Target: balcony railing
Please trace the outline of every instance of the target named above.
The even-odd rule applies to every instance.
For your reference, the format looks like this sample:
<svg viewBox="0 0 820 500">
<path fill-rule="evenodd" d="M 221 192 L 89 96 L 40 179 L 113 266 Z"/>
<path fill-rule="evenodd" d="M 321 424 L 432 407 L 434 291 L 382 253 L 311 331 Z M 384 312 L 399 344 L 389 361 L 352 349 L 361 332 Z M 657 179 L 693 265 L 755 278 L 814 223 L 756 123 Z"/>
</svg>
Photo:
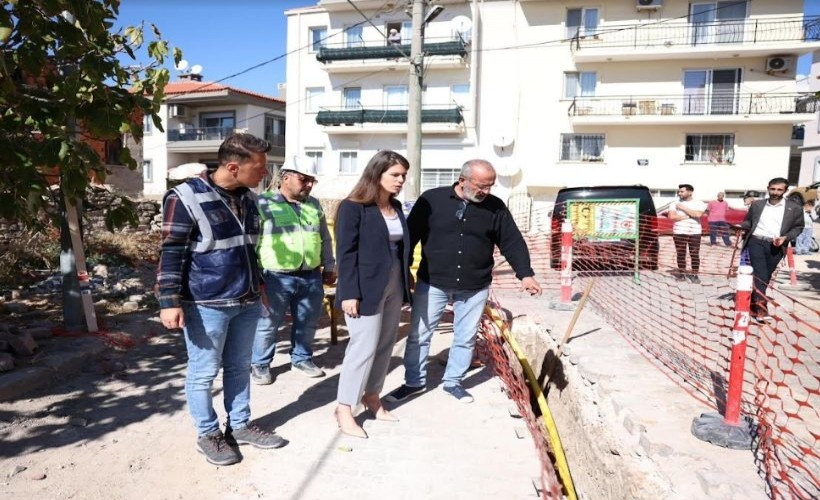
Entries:
<svg viewBox="0 0 820 500">
<path fill-rule="evenodd" d="M 203 128 L 187 128 L 168 131 L 168 142 L 183 141 L 219 141 L 223 140 L 233 133 L 235 129 L 231 127 L 207 127 Z"/>
<path fill-rule="evenodd" d="M 321 46 L 316 56 L 317 60 L 324 63 L 343 60 L 385 59 L 408 58 L 411 52 L 410 43 L 390 44 L 383 40 L 379 42 L 349 42 L 342 44 Z M 423 51 L 426 56 L 454 55 L 465 57 L 467 53 L 466 42 L 458 36 L 457 38 L 427 38 L 423 46 Z"/>
<path fill-rule="evenodd" d="M 568 112 L 569 116 L 610 116 L 615 115 L 634 116 L 680 116 L 703 115 L 768 115 L 798 113 L 813 113 L 820 108 L 817 97 L 812 94 L 778 93 L 715 93 L 711 95 L 645 96 L 630 95 L 625 96 L 577 97 L 570 104 Z"/>
<path fill-rule="evenodd" d="M 727 20 L 699 23 L 673 21 L 667 22 L 654 22 L 647 24 L 606 24 L 593 29 L 582 28 L 571 36 L 572 48 L 577 51 L 587 48 L 633 48 L 712 45 L 721 44 L 750 44 L 797 41 L 807 42 L 820 40 L 820 16 L 802 16 L 790 18 Z"/>
<path fill-rule="evenodd" d="M 271 149 L 268 153 L 274 156 L 283 156 L 285 151 L 285 135 L 281 134 L 265 134 L 264 138 L 271 144 Z"/>
<path fill-rule="evenodd" d="M 366 107 L 352 109 L 348 108 L 325 108 L 319 111 L 316 118 L 316 124 L 330 126 L 349 125 L 365 123 L 375 123 L 392 124 L 407 123 L 408 112 L 406 107 L 381 106 L 383 107 L 364 106 Z M 424 106 L 421 112 L 421 123 L 452 123 L 457 124 L 463 122 L 462 108 L 458 106 L 451 105 L 447 106 Z"/>
</svg>

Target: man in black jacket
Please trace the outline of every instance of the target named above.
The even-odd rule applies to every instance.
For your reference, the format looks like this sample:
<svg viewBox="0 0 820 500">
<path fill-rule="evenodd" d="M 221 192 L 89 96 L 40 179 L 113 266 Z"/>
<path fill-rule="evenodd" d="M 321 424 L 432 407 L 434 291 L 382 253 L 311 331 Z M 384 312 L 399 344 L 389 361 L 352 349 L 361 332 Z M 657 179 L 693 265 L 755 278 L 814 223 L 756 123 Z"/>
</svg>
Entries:
<svg viewBox="0 0 820 500">
<path fill-rule="evenodd" d="M 793 241 L 802 231 L 804 224 L 801 206 L 783 198 L 788 188 L 788 182 L 785 178 L 779 177 L 768 181 L 768 200 L 756 200 L 750 205 L 748 213 L 740 226 L 746 233 L 744 239 L 744 250 L 748 251 L 749 258 L 753 269 L 754 289 L 752 296 L 750 313 L 753 320 L 759 324 L 771 320 L 767 308 L 766 290 L 772 275 L 785 252 L 788 242 Z"/>
<path fill-rule="evenodd" d="M 496 174 L 491 164 L 484 160 L 470 160 L 463 165 L 458 182 L 453 185 L 427 190 L 416 202 L 408 218 L 412 249 L 421 240 L 422 254 L 413 300 L 411 327 L 404 356 L 405 384 L 389 394 L 386 399 L 395 403 L 426 390 L 426 368 L 431 339 L 448 302 L 452 302 L 454 310 L 454 336 L 443 381 L 443 389 L 461 402 L 470 403 L 474 399 L 460 384 L 471 362 L 477 329 L 492 281 L 493 252 L 496 245 L 522 282 L 522 287 L 532 295 L 540 295 L 541 289 L 534 277 L 527 246 L 510 213 L 502 201 L 489 193 L 495 182 Z"/>
</svg>

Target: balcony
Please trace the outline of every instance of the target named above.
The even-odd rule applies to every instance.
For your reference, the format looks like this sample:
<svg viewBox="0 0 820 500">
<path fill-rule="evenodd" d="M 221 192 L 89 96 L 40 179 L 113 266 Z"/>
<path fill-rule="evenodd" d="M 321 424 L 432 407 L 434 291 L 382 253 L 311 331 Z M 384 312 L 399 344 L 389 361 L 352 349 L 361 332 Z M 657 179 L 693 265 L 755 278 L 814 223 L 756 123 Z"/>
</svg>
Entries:
<svg viewBox="0 0 820 500">
<path fill-rule="evenodd" d="M 331 134 L 348 134 L 365 133 L 382 134 L 407 133 L 407 107 L 381 106 L 366 106 L 358 109 L 342 108 L 325 108 L 319 111 L 316 118 L 316 123 L 322 126 L 325 132 Z M 427 105 L 423 107 L 421 113 L 422 133 L 460 133 L 463 129 L 463 116 L 461 107 L 452 105 L 438 106 Z"/>
<path fill-rule="evenodd" d="M 409 68 L 408 60 L 411 50 L 410 44 L 388 44 L 382 40 L 378 42 L 360 42 L 321 46 L 316 56 L 317 60 L 323 63 L 326 71 L 333 73 L 352 72 L 404 67 Z M 467 45 L 462 38 L 427 38 L 423 47 L 424 55 L 430 58 L 425 61 L 425 65 L 434 68 L 466 68 Z"/>
<path fill-rule="evenodd" d="M 571 40 L 574 61 L 581 62 L 633 61 L 659 59 L 685 59 L 711 57 L 753 57 L 766 56 L 778 53 L 805 54 L 820 48 L 820 16 L 800 16 L 787 18 L 763 19 L 726 20 L 717 22 L 701 23 L 675 21 L 640 24 L 604 24 L 593 30 L 581 30 Z"/>
<path fill-rule="evenodd" d="M 216 152 L 225 138 L 234 133 L 235 129 L 231 127 L 201 127 L 197 128 L 187 127 L 172 130 L 168 130 L 167 135 L 168 141 L 167 150 L 171 152 Z"/>
<path fill-rule="evenodd" d="M 271 148 L 267 155 L 277 157 L 284 157 L 285 153 L 285 135 L 281 134 L 267 134 L 263 137 L 271 144 Z"/>
<path fill-rule="evenodd" d="M 788 93 L 756 93 L 731 94 L 660 96 L 620 96 L 578 97 L 569 103 L 568 113 L 574 125 L 591 124 L 656 125 L 748 123 L 765 124 L 795 124 L 811 120 L 818 107 L 818 99 L 813 95 Z"/>
</svg>

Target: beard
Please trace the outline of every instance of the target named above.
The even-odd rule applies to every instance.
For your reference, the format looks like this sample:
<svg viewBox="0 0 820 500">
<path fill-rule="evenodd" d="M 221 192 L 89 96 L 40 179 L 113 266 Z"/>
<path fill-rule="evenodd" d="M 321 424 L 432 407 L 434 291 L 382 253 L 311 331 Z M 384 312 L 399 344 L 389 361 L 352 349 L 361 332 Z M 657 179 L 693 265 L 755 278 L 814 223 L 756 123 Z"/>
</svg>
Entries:
<svg viewBox="0 0 820 500">
<path fill-rule="evenodd" d="M 475 203 L 480 203 L 486 198 L 487 194 L 474 190 L 466 186 L 462 186 L 462 192 L 465 198 L 469 201 Z"/>
</svg>

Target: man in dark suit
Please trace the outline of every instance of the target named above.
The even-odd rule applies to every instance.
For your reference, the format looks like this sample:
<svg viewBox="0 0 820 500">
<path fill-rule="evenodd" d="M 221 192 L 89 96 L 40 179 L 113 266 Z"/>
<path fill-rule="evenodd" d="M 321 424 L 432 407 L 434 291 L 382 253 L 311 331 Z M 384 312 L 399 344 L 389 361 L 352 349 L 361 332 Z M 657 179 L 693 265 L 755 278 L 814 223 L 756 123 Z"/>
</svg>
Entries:
<svg viewBox="0 0 820 500">
<path fill-rule="evenodd" d="M 795 240 L 804 227 L 802 208 L 797 204 L 783 198 L 788 188 L 788 182 L 785 178 L 779 177 L 768 181 L 768 199 L 754 201 L 740 227 L 746 232 L 743 247 L 748 253 L 753 270 L 754 286 L 751 303 L 751 319 L 759 324 L 771 320 L 767 308 L 766 290 L 772 275 L 783 256 L 788 243 Z"/>
</svg>

